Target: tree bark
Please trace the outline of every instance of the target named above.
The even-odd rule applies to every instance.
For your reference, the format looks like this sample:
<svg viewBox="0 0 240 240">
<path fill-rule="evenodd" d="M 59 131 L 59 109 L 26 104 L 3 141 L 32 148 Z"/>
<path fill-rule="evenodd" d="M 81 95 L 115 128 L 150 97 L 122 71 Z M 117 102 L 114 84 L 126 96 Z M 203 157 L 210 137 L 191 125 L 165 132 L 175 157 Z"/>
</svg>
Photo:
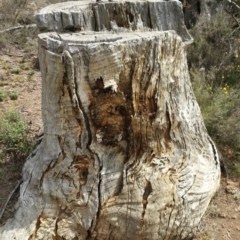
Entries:
<svg viewBox="0 0 240 240">
<path fill-rule="evenodd" d="M 41 11 L 37 16 L 40 29 L 57 30 L 57 32 L 43 33 L 39 34 L 39 53 L 42 78 L 42 110 L 44 126 L 44 136 L 40 145 L 28 159 L 23 170 L 23 180 L 16 212 L 13 219 L 8 220 L 4 227 L 0 228 L 0 239 L 38 240 L 115 239 L 184 239 L 191 238 L 219 184 L 220 172 L 218 155 L 214 144 L 208 135 L 202 119 L 199 107 L 194 96 L 189 78 L 185 47 L 192 40 L 182 23 L 184 18 L 175 19 L 172 13 L 168 11 L 170 6 L 180 11 L 179 2 L 136 1 L 132 2 L 110 2 L 88 5 L 83 2 L 65 3 L 63 12 L 63 4 L 55 5 L 53 14 L 51 6 Z M 86 13 L 84 24 L 85 31 L 64 33 L 66 29 L 76 31 L 76 20 L 66 24 L 77 16 Z M 90 31 L 93 25 L 97 28 L 96 32 Z M 164 24 L 160 17 L 168 17 Z M 43 22 L 49 21 L 43 29 Z M 61 23 L 56 20 L 61 15 Z M 109 29 L 106 24 L 111 21 Z M 182 11 L 174 16 L 182 15 Z M 48 16 L 55 14 L 54 18 Z M 115 20 L 111 19 L 114 14 Z"/>
</svg>

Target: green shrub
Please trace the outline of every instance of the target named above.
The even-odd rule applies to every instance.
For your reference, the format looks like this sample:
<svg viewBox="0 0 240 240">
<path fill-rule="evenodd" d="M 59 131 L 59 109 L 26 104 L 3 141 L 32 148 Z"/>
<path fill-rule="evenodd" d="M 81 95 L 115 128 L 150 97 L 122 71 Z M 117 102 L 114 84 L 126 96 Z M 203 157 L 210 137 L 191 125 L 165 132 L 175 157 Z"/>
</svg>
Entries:
<svg viewBox="0 0 240 240">
<path fill-rule="evenodd" d="M 34 70 L 30 70 L 28 73 L 28 80 L 31 80 L 33 75 L 35 74 L 35 71 Z"/>
<path fill-rule="evenodd" d="M 240 122 L 240 93 L 238 89 L 231 88 L 226 84 L 221 87 L 217 87 L 213 88 L 210 84 L 203 86 L 194 81 L 193 86 L 198 103 L 199 103 L 204 120 L 209 133 L 219 144 L 223 144 L 231 146 L 236 149 L 240 148 L 240 124 L 237 123 Z"/>
<path fill-rule="evenodd" d="M 36 73 L 35 72 L 34 70 L 30 70 L 28 73 L 28 76 L 32 76 Z"/>
<path fill-rule="evenodd" d="M 10 92 L 9 95 L 10 99 L 13 100 L 17 100 L 19 95 L 19 92 L 15 90 L 14 90 Z"/>
<path fill-rule="evenodd" d="M 30 68 L 28 64 L 21 64 L 20 67 L 22 70 L 29 70 L 29 68 Z M 21 59 L 21 61 L 22 61 L 22 60 Z"/>
<path fill-rule="evenodd" d="M 28 134 L 27 133 L 27 125 L 25 121 L 24 122 L 20 115 L 16 110 L 11 110 L 13 111 L 7 111 L 1 114 L 0 129 L 0 142 L 1 148 L 4 154 L 4 155 L 9 154 L 19 157 L 27 154 L 33 149 L 33 145 Z"/>
<path fill-rule="evenodd" d="M 11 73 L 15 74 L 19 74 L 21 70 L 20 68 L 13 68 L 11 71 Z"/>
<path fill-rule="evenodd" d="M 240 89 L 235 87 L 235 88 L 225 84 L 221 86 L 214 87 L 209 84 L 204 84 L 204 82 L 197 81 L 198 78 L 196 72 L 195 73 L 193 87 L 197 100 L 201 109 L 202 115 L 207 129 L 210 135 L 213 139 L 217 145 L 219 149 L 225 158 L 225 167 L 227 168 L 229 176 L 240 177 L 240 109 Z"/>
<path fill-rule="evenodd" d="M 7 83 L 9 82 L 0 80 L 0 87 L 3 86 L 5 86 L 9 84 Z"/>
<path fill-rule="evenodd" d="M 4 100 L 7 96 L 6 92 L 1 90 L 0 91 L 0 102 L 4 101 Z"/>
<path fill-rule="evenodd" d="M 14 82 L 23 83 L 25 80 L 23 76 L 17 75 L 18 76 L 14 76 L 13 80 Z"/>
<path fill-rule="evenodd" d="M 219 14 L 209 22 L 206 20 L 202 20 L 190 31 L 195 40 L 194 44 L 188 49 L 188 60 L 190 68 L 190 74 L 193 88 L 203 116 L 205 124 L 210 135 L 214 140 L 226 159 L 226 164 L 232 175 L 240 177 L 240 89 L 240 61 L 239 46 L 240 32 L 233 29 L 233 18 L 231 15 Z"/>
<path fill-rule="evenodd" d="M 195 67 L 199 68 L 204 67 L 208 71 L 215 66 L 216 76 L 222 74 L 222 72 L 229 70 L 229 67 L 234 66 L 240 65 L 240 60 L 238 56 L 239 55 L 238 50 L 239 40 L 238 40 L 240 36 L 239 31 L 235 31 L 233 28 L 235 21 L 232 16 L 221 12 L 218 14 L 209 21 L 204 18 L 199 20 L 197 24 L 190 32 L 194 38 L 194 42 L 188 51 L 188 60 L 191 67 Z"/>
<path fill-rule="evenodd" d="M 3 69 L 6 70 L 10 70 L 10 65 L 8 61 L 6 61 L 1 64 Z"/>
</svg>

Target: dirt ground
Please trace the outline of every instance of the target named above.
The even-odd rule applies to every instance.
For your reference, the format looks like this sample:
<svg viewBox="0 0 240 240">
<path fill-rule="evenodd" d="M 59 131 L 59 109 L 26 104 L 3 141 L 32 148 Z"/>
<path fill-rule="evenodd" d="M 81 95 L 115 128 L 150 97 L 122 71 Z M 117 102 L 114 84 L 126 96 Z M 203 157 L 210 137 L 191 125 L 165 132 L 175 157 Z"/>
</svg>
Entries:
<svg viewBox="0 0 240 240">
<path fill-rule="evenodd" d="M 18 92 L 19 96 L 17 100 L 11 100 L 10 98 L 6 98 L 4 101 L 0 102 L 0 111 L 3 111 L 5 109 L 18 109 L 22 114 L 29 125 L 29 129 L 33 134 L 37 134 L 43 131 L 41 116 L 41 75 L 39 69 L 34 69 L 33 62 L 37 57 L 36 55 L 31 56 L 29 60 L 23 60 L 23 55 L 11 56 L 5 55 L 0 53 L 0 79 L 1 83 L 6 82 L 6 85 L 0 86 L 0 90 L 8 93 L 14 90 Z M 20 74 L 9 73 L 10 70 L 15 68 L 20 68 Z M 7 65 L 10 69 L 2 69 L 1 62 Z M 30 80 L 28 75 L 32 70 L 35 73 L 31 76 Z"/>
<path fill-rule="evenodd" d="M 28 134 L 32 136 L 33 142 L 37 142 L 35 140 L 43 131 L 43 127 L 41 115 L 41 82 L 40 71 L 34 67 L 37 56 L 33 54 L 25 58 L 25 53 L 16 48 L 12 48 L 12 50 L 6 54 L 0 51 L 0 92 L 4 92 L 6 96 L 3 101 L 0 101 L 0 120 L 2 112 L 11 110 L 18 111 L 28 125 Z M 0 214 L 7 198 L 18 182 L 21 177 L 22 168 L 25 161 L 25 159 L 15 159 L 5 156 L 0 158 Z M 17 199 L 17 192 L 13 197 L 13 201 L 10 201 L 3 216 L 0 220 L 0 225 L 9 217 L 11 217 L 14 211 L 14 203 Z M 9 94 L 13 91 L 18 92 L 18 97 L 15 101 L 10 99 Z M 18 74 L 12 72 L 13 69 L 20 69 Z"/>
<path fill-rule="evenodd" d="M 225 239 L 240 240 L 240 184 L 239 180 L 234 180 L 230 179 L 222 178 L 221 183 L 219 190 L 211 202 L 206 213 L 205 214 L 199 227 L 199 231 L 195 240 L 227 240 Z"/>
</svg>

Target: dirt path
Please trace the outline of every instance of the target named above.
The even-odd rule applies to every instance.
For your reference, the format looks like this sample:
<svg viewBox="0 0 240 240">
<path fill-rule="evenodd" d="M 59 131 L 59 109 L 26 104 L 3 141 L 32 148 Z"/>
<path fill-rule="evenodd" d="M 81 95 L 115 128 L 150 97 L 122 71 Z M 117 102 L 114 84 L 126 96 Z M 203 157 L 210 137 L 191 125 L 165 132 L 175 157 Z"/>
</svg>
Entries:
<svg viewBox="0 0 240 240">
<path fill-rule="evenodd" d="M 229 180 L 222 178 L 221 182 L 221 186 L 215 197 L 213 199 L 209 206 L 207 211 L 203 218 L 200 226 L 200 230 L 198 236 L 195 240 L 230 240 L 228 239 L 236 240 L 240 240 L 240 184 L 239 180 Z"/>
</svg>

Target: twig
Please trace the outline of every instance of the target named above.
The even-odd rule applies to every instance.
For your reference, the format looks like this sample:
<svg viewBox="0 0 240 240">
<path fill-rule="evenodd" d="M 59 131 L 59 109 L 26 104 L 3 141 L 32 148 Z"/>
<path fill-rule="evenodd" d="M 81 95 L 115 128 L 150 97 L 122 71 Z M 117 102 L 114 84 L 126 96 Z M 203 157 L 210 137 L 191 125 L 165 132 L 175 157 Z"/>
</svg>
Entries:
<svg viewBox="0 0 240 240">
<path fill-rule="evenodd" d="M 231 237 L 228 229 L 227 234 L 228 238 L 231 239 Z"/>
<path fill-rule="evenodd" d="M 23 55 L 17 54 L 19 55 L 15 54 L 8 53 L 4 51 L 0 51 L 0 55 L 6 55 L 12 57 L 21 57 L 25 56 Z"/>
<path fill-rule="evenodd" d="M 42 140 L 44 136 L 44 133 L 42 133 L 38 135 L 36 139 L 37 140 L 35 141 L 40 143 Z"/>
<path fill-rule="evenodd" d="M 7 206 L 13 195 L 16 191 L 20 185 L 23 181 L 24 180 L 20 179 L 11 193 L 9 194 L 7 199 L 4 204 L 1 208 L 0 215 L 0 221 L 5 211 Z"/>
<path fill-rule="evenodd" d="M 236 13 L 232 13 L 229 9 L 228 10 L 226 6 L 224 6 L 225 11 L 230 15 L 232 16 L 232 17 L 235 21 L 238 26 L 237 28 L 233 30 L 233 32 L 228 36 L 232 36 L 236 31 L 240 29 L 240 24 L 239 20 L 235 15 L 239 14 L 240 12 L 240 11 Z"/>
<path fill-rule="evenodd" d="M 13 27 L 6 29 L 0 31 L 0 34 L 3 33 L 12 31 L 24 28 L 35 28 L 38 26 L 35 24 L 32 24 L 28 25 L 22 25 Z"/>
</svg>

